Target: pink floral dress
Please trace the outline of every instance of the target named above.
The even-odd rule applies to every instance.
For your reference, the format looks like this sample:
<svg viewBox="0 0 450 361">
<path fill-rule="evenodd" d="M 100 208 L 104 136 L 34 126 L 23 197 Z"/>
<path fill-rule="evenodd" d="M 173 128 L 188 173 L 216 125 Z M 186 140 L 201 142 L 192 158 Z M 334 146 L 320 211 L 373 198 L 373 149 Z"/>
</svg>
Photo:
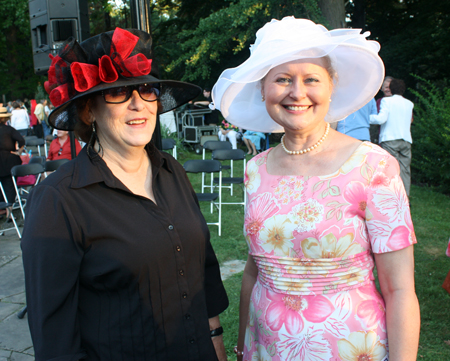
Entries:
<svg viewBox="0 0 450 361">
<path fill-rule="evenodd" d="M 247 165 L 245 182 L 248 199 L 245 216 L 244 233 L 252 256 L 258 268 L 258 276 L 251 296 L 249 316 L 245 337 L 244 360 L 274 360 L 338 360 L 349 361 L 364 360 L 379 361 L 388 359 L 388 349 L 386 331 L 385 304 L 374 283 L 374 254 L 399 250 L 416 243 L 407 197 L 401 180 L 397 161 L 382 148 L 364 141 L 338 171 L 325 176 L 283 176 L 267 174 L 266 161 L 269 150 L 254 157 Z"/>
</svg>

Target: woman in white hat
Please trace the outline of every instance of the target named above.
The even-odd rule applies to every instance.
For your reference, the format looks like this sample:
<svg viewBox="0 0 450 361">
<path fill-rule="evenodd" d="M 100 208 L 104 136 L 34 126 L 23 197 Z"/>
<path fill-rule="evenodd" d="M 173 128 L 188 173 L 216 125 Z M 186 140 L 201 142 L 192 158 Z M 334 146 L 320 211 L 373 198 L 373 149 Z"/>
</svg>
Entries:
<svg viewBox="0 0 450 361">
<path fill-rule="evenodd" d="M 241 295 L 239 340 L 235 350 L 239 360 L 316 360 L 415 360 L 418 346 L 419 326 L 419 308 L 414 289 L 414 265 L 412 244 L 416 243 L 408 202 L 395 159 L 376 145 L 359 141 L 330 129 L 330 123 L 344 118 L 364 105 L 376 94 L 383 80 L 384 66 L 378 55 L 379 43 L 366 40 L 367 35 L 355 29 L 328 30 L 308 20 L 287 17 L 280 21 L 273 20 L 258 31 L 249 59 L 238 67 L 224 71 L 213 89 L 213 103 L 230 123 L 246 129 L 264 132 L 285 132 L 281 144 L 256 156 L 248 163 L 245 178 L 248 201 L 245 215 L 244 234 L 249 245 L 249 256 L 244 274 Z M 374 282 L 373 269 L 376 264 L 382 295 L 378 293 Z"/>
</svg>

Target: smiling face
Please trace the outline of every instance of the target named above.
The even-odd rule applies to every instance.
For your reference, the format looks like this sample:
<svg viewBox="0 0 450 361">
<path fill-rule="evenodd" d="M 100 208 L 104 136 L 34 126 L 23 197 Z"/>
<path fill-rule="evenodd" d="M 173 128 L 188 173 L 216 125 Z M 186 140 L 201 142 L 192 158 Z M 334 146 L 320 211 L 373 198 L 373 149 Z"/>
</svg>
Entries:
<svg viewBox="0 0 450 361">
<path fill-rule="evenodd" d="M 381 89 L 384 94 L 385 97 L 388 97 L 392 96 L 392 93 L 390 89 L 390 83 L 392 79 L 388 78 L 387 80 L 386 78 L 382 85 L 382 89 Z"/>
<path fill-rule="evenodd" d="M 106 103 L 101 95 L 96 96 L 90 108 L 90 110 L 96 122 L 98 135 L 101 143 L 105 151 L 110 150 L 120 153 L 129 151 L 138 148 L 143 148 L 150 142 L 155 128 L 158 103 L 157 101 L 149 102 L 142 99 L 136 90 L 134 90 L 129 100 L 123 103 L 117 104 L 110 104 Z"/>
<path fill-rule="evenodd" d="M 328 111 L 330 99 L 332 92 L 332 80 L 327 69 L 327 63 L 323 58 L 316 59 L 304 59 L 282 64 L 270 70 L 266 76 L 262 85 L 262 94 L 265 99 L 266 108 L 269 114 L 274 121 L 284 127 L 286 131 L 291 130 L 304 130 L 312 128 L 323 122 Z"/>
</svg>

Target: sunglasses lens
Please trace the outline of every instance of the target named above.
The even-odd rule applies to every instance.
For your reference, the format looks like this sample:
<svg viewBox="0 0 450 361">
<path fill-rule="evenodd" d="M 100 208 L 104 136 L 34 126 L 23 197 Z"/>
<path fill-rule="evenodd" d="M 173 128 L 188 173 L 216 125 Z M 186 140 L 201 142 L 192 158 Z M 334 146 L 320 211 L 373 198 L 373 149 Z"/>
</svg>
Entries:
<svg viewBox="0 0 450 361">
<path fill-rule="evenodd" d="M 130 88 L 126 87 L 116 87 L 118 88 L 113 88 L 105 90 L 103 91 L 105 101 L 109 103 L 119 103 L 124 102 L 129 98 L 129 94 L 131 90 Z"/>
<path fill-rule="evenodd" d="M 155 84 L 143 84 L 139 86 L 139 93 L 142 98 L 143 99 L 147 101 L 154 101 L 158 99 L 160 95 L 159 85 Z"/>
</svg>

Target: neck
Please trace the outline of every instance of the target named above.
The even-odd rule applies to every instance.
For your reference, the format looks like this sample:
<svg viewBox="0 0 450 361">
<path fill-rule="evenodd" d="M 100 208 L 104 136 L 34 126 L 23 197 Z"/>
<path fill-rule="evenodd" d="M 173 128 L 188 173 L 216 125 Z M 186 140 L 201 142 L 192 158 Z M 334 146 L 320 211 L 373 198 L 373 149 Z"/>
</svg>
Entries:
<svg viewBox="0 0 450 361">
<path fill-rule="evenodd" d="M 129 150 L 125 152 L 121 149 L 118 151 L 114 149 L 103 147 L 103 155 L 102 157 L 110 169 L 116 169 L 129 174 L 136 173 L 142 171 L 142 167 L 148 168 L 148 162 L 144 162 L 148 157 L 147 153 L 143 147 L 138 147 Z M 101 154 L 97 142 L 94 149 Z"/>
</svg>

